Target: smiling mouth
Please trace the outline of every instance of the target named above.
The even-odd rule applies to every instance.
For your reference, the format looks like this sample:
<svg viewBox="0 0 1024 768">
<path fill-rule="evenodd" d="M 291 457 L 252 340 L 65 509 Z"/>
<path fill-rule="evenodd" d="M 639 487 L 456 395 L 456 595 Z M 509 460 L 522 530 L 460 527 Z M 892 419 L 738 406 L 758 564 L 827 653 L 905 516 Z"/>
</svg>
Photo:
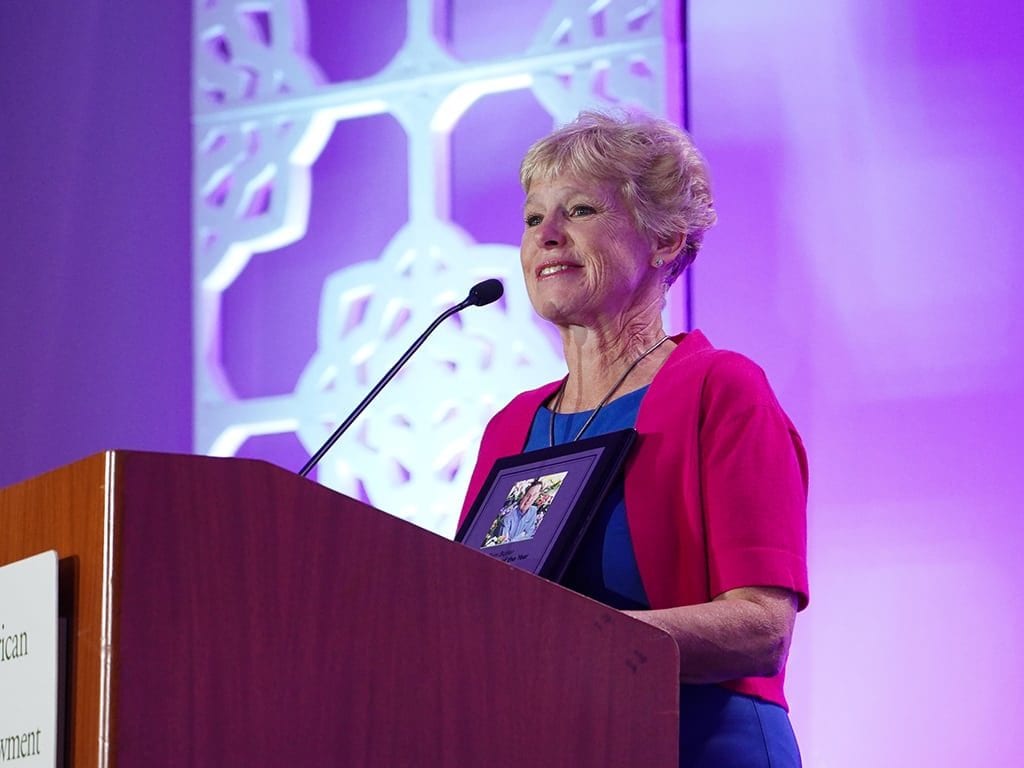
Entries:
<svg viewBox="0 0 1024 768">
<path fill-rule="evenodd" d="M 537 271 L 537 276 L 540 278 L 551 276 L 572 268 L 575 265 L 563 264 L 553 264 L 544 267 Z"/>
</svg>

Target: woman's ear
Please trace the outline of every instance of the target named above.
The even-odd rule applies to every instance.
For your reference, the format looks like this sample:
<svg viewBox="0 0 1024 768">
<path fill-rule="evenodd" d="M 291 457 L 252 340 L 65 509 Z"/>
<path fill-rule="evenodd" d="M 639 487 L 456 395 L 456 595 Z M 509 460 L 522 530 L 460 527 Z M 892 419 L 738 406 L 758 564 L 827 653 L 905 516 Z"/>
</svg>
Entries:
<svg viewBox="0 0 1024 768">
<path fill-rule="evenodd" d="M 677 258 L 681 257 L 685 244 L 686 233 L 678 233 L 670 237 L 659 239 L 651 255 L 651 263 L 655 268 L 659 268 Z"/>
</svg>

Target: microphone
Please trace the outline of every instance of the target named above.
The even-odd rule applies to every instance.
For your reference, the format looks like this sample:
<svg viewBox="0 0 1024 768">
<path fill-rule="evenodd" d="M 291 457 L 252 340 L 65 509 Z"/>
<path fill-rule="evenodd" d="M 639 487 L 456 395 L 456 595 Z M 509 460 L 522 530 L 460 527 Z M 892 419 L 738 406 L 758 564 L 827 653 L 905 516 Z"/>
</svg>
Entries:
<svg viewBox="0 0 1024 768">
<path fill-rule="evenodd" d="M 476 306 L 484 306 L 498 300 L 503 294 L 503 284 L 497 279 L 492 278 L 483 281 L 472 287 L 464 303 L 472 304 Z"/>
<path fill-rule="evenodd" d="M 304 477 L 314 468 L 340 437 L 390 381 L 427 338 L 445 319 L 469 306 L 484 306 L 498 300 L 503 294 L 503 284 L 498 279 L 490 278 L 473 286 L 464 300 L 458 304 L 442 312 L 416 340 L 343 422 L 338 427 L 327 440 L 306 463 L 299 472 L 299 476 Z"/>
</svg>

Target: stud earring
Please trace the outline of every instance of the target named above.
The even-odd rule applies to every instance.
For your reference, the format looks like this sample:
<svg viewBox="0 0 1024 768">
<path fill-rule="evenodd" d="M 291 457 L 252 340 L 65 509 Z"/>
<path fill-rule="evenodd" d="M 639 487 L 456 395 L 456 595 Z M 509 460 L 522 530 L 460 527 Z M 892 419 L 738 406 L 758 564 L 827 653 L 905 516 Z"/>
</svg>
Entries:
<svg viewBox="0 0 1024 768">
<path fill-rule="evenodd" d="M 660 268 L 664 265 L 664 261 L 663 259 L 659 257 L 654 261 L 654 265 L 656 268 Z"/>
</svg>

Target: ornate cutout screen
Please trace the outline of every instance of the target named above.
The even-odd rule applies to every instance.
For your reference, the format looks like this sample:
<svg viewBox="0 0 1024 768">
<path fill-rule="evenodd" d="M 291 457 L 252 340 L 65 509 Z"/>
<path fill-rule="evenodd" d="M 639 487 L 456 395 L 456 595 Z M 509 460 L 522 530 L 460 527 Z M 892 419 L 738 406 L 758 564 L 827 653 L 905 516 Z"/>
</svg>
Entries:
<svg viewBox="0 0 1024 768">
<path fill-rule="evenodd" d="M 552 335 L 535 321 L 519 275 L 518 240 L 521 221 L 518 160 L 531 141 L 586 107 L 633 105 L 678 119 L 681 94 L 679 7 L 659 2 L 526 2 L 503 4 L 459 2 L 351 4 L 333 0 L 195 0 L 194 79 L 193 267 L 195 451 L 208 454 L 257 456 L 297 469 L 440 311 L 463 298 L 470 285 L 489 276 L 504 280 L 507 294 L 496 306 L 468 309 L 442 326 L 317 468 L 319 481 L 436 532 L 452 535 L 483 425 L 515 393 L 564 374 Z"/>
</svg>

